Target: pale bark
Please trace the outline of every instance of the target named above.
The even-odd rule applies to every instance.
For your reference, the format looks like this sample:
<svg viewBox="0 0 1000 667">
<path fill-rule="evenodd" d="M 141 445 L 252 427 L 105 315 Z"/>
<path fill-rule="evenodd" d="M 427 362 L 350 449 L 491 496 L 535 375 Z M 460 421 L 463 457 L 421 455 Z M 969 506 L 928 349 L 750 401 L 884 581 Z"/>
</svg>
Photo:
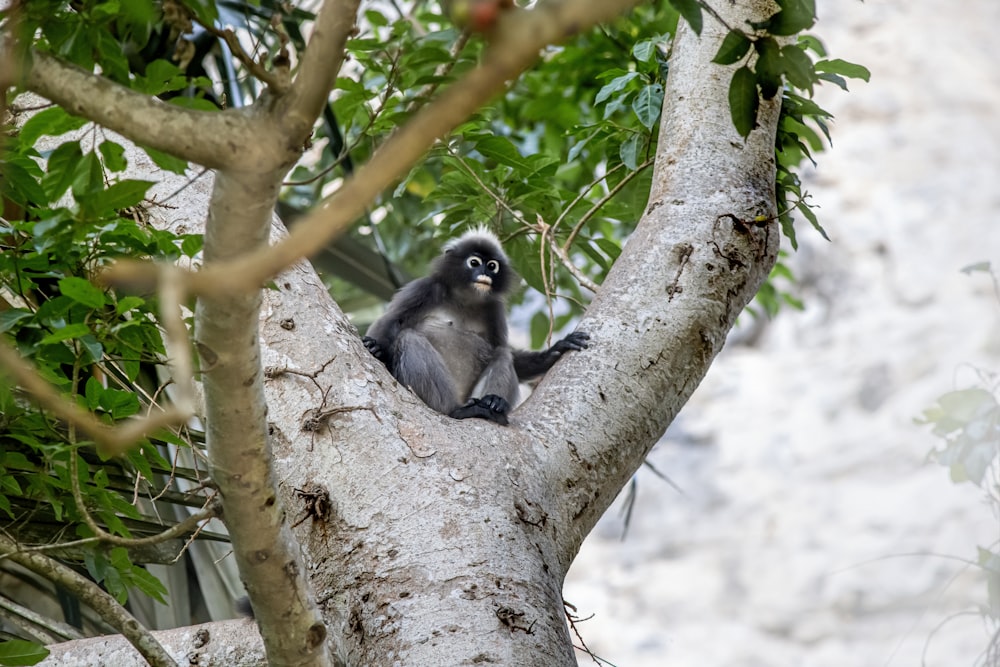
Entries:
<svg viewBox="0 0 1000 667">
<path fill-rule="evenodd" d="M 729 214 L 744 219 L 773 214 L 774 138 L 778 105 L 764 104 L 759 127 L 744 143 L 731 127 L 726 93 L 731 70 L 709 64 L 721 40 L 722 30 L 708 18 L 700 40 L 682 25 L 675 43 L 653 188 L 646 214 L 580 325 L 592 334 L 592 349 L 566 356 L 505 428 L 477 420 L 455 421 L 427 409 L 364 350 L 343 314 L 326 298 L 316 277 L 301 265 L 281 275 L 263 296 L 259 350 L 255 312 L 259 296 L 201 303 L 197 339 L 205 351 L 209 429 L 239 446 L 227 463 L 215 462 L 224 494 L 246 482 L 242 507 L 230 512 L 232 494 L 226 497 L 227 522 L 243 535 L 235 547 L 243 572 L 293 561 L 295 541 L 284 537 L 280 508 L 299 518 L 308 508 L 295 489 L 329 494 L 330 511 L 303 522 L 294 531 L 304 550 L 301 571 L 308 573 L 327 622 L 328 640 L 337 660 L 357 665 L 438 664 L 574 665 L 561 599 L 562 580 L 582 540 L 702 378 L 737 315 L 765 278 L 777 252 L 778 234 L 773 223 L 747 234 L 718 216 Z M 210 228 L 207 252 L 231 254 L 263 242 L 264 202 L 273 200 L 273 184 L 259 177 L 225 175 L 217 185 L 212 215 L 249 216 L 244 239 Z M 271 602 L 286 585 L 282 611 L 304 603 L 308 593 L 287 593 L 286 570 L 253 577 L 254 596 Z M 730 24 L 763 19 L 774 7 L 756 0 L 720 7 Z M 241 461 L 269 451 L 278 492 L 273 503 L 261 461 Z M 303 646 L 312 625 L 299 623 L 287 633 Z M 197 664 L 233 664 L 205 653 Z M 258 360 L 272 370 L 261 385 Z M 271 532 L 251 535 L 259 521 Z M 135 664 L 122 657 L 106 664 Z"/>
</svg>

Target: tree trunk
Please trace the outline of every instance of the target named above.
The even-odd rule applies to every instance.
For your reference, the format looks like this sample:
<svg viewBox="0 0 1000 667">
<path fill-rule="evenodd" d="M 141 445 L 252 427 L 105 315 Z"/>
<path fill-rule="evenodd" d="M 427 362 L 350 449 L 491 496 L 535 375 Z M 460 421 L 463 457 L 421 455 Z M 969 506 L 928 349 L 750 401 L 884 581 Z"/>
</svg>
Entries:
<svg viewBox="0 0 1000 667">
<path fill-rule="evenodd" d="M 725 31 L 708 15 L 700 38 L 681 25 L 674 44 L 652 190 L 645 215 L 580 325 L 592 335 L 592 348 L 562 359 L 505 427 L 478 420 L 456 421 L 430 411 L 366 352 L 346 318 L 326 296 L 316 276 L 302 264 L 281 275 L 263 295 L 261 331 L 267 413 L 278 492 L 303 550 L 303 561 L 324 612 L 331 652 L 350 665 L 576 665 L 561 599 L 562 582 L 580 544 L 704 376 L 736 318 L 766 278 L 778 251 L 776 223 L 745 229 L 732 220 L 774 215 L 774 141 L 779 102 L 763 102 L 758 126 L 744 142 L 729 119 L 727 91 L 732 69 L 711 64 Z M 775 7 L 767 0 L 749 0 L 715 7 L 731 26 L 765 18 Z M 229 663 L 181 641 L 178 656 L 204 665 Z M 76 641 L 58 648 L 44 665 L 68 661 Z M 212 641 L 228 642 L 219 624 L 211 624 Z"/>
</svg>

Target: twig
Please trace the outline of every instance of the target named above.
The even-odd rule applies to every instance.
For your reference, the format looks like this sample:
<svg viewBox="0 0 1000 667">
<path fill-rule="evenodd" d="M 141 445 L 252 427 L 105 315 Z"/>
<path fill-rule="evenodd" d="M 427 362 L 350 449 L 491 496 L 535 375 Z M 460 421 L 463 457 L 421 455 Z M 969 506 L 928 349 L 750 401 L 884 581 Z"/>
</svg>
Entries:
<svg viewBox="0 0 1000 667">
<path fill-rule="evenodd" d="M 171 398 L 175 409 L 192 416 L 195 411 L 195 392 L 193 374 L 193 362 L 187 329 L 184 324 L 181 306 L 185 299 L 183 276 L 180 269 L 171 264 L 161 264 L 160 291 L 160 308 L 161 324 L 164 330 L 164 343 L 167 354 L 166 364 L 174 384 L 177 390 Z"/>
<path fill-rule="evenodd" d="M 287 76 L 287 72 L 283 74 L 276 74 L 268 71 L 262 64 L 258 62 L 243 49 L 238 37 L 232 29 L 219 29 L 213 25 L 199 22 L 205 30 L 214 36 L 225 41 L 233 55 L 246 67 L 250 74 L 267 85 L 275 94 L 284 94 L 288 90 L 290 83 Z"/>
<path fill-rule="evenodd" d="M 654 162 L 654 158 L 650 158 L 639 165 L 635 170 L 629 173 L 616 185 L 590 208 L 577 222 L 570 233 L 562 248 L 563 252 L 567 252 L 584 225 L 611 199 L 619 192 L 635 177 Z"/>
<path fill-rule="evenodd" d="M 70 455 L 71 490 L 78 510 L 87 526 L 101 542 L 123 547 L 132 548 L 158 544 L 177 537 L 194 530 L 201 530 L 199 525 L 201 521 L 221 516 L 221 502 L 217 500 L 210 500 L 202 510 L 191 515 L 182 521 L 159 533 L 143 538 L 129 538 L 111 534 L 102 529 L 94 519 L 87 508 L 83 496 L 78 475 L 78 455 L 74 450 Z"/>
</svg>

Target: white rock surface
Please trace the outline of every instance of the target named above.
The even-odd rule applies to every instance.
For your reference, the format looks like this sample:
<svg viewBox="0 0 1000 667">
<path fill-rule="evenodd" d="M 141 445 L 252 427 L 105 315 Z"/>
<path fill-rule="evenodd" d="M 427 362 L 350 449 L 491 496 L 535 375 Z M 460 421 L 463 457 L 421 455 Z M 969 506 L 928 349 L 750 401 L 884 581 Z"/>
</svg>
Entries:
<svg viewBox="0 0 1000 667">
<path fill-rule="evenodd" d="M 621 542 L 620 498 L 585 544 L 566 582 L 565 597 L 583 616 L 596 615 L 577 627 L 594 653 L 620 667 L 844 667 L 970 667 L 980 660 L 992 630 L 977 613 L 986 600 L 985 581 L 973 566 L 977 545 L 995 546 L 1000 537 L 1000 522 L 976 486 L 951 484 L 946 469 L 924 461 L 937 440 L 913 420 L 943 392 L 977 384 L 977 367 L 1000 372 L 1000 304 L 987 274 L 960 274 L 961 267 L 987 259 L 1000 269 L 1000 72 L 994 31 L 1000 23 L 1000 2 L 976 0 L 953 4 L 924 0 L 819 1 L 818 33 L 832 55 L 869 66 L 872 83 L 852 81 L 849 95 L 827 85 L 817 100 L 835 115 L 833 149 L 818 156 L 819 168 L 804 177 L 833 243 L 825 243 L 803 223 L 798 234 L 804 248 L 790 260 L 802 281 L 806 312 L 785 311 L 768 327 L 758 347 L 727 348 L 650 461 L 686 491 L 683 497 L 645 469 L 639 472 L 638 498 L 627 539 Z M 595 663 L 580 653 L 580 665 Z"/>
</svg>

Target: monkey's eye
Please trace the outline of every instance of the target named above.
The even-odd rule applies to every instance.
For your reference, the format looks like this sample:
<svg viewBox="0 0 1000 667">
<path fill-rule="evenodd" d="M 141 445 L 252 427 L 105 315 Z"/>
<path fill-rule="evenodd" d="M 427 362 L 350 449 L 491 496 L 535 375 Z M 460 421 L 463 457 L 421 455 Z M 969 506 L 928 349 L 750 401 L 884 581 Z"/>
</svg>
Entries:
<svg viewBox="0 0 1000 667">
<path fill-rule="evenodd" d="M 498 262 L 494 260 L 490 260 L 486 265 L 488 270 L 492 273 L 498 273 L 500 269 L 500 266 Z"/>
<path fill-rule="evenodd" d="M 469 268 L 477 268 L 482 265 L 482 260 L 477 256 L 473 255 L 467 259 L 466 263 Z"/>
</svg>

